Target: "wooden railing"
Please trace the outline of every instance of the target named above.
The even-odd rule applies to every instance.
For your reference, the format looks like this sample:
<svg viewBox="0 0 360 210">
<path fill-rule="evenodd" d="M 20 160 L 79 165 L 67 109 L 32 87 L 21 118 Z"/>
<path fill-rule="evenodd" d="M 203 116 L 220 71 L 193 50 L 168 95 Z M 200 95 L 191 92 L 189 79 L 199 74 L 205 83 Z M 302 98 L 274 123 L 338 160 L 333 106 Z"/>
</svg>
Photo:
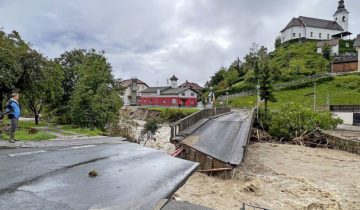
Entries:
<svg viewBox="0 0 360 210">
<path fill-rule="evenodd" d="M 218 107 L 220 108 L 204 109 L 199 111 L 180 120 L 176 122 L 170 124 L 171 130 L 171 135 L 170 139 L 172 139 L 178 134 L 196 123 L 200 120 L 202 119 L 211 117 L 229 112 L 231 111 L 231 107 Z"/>
</svg>

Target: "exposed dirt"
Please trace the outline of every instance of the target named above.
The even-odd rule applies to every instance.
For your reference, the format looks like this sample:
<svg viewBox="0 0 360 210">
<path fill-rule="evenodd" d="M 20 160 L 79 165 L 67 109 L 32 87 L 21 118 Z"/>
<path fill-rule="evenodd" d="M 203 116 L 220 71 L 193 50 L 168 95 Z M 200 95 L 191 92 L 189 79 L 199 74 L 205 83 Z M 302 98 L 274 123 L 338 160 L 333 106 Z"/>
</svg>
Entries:
<svg viewBox="0 0 360 210">
<path fill-rule="evenodd" d="M 171 143 L 170 142 L 170 128 L 168 124 L 162 124 L 160 128 L 154 137 L 155 137 L 156 141 L 152 140 L 146 141 L 148 142 L 144 145 L 147 147 L 150 147 L 155 149 L 163 151 L 170 155 L 171 154 L 175 152 L 175 145 Z M 142 129 L 146 122 L 145 121 L 137 120 L 136 121 L 139 125 L 136 129 L 136 137 L 137 139 Z"/>
<path fill-rule="evenodd" d="M 237 168 L 233 179 L 229 180 L 225 180 L 215 177 L 210 177 L 200 173 L 196 173 L 189 179 L 185 185 L 176 192 L 176 198 L 185 201 L 217 209 L 239 209 L 243 202 L 253 204 L 271 209 L 360 209 L 360 156 L 342 151 L 305 147 L 293 145 L 285 145 L 266 143 L 255 143 L 250 146 L 248 154 L 243 165 Z"/>
</svg>

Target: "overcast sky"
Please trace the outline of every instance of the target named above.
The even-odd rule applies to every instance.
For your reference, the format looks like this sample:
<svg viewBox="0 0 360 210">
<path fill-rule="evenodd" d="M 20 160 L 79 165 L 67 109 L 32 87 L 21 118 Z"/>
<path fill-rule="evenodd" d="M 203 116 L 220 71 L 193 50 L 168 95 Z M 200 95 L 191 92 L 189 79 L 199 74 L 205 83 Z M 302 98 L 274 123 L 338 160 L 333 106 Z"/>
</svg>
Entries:
<svg viewBox="0 0 360 210">
<path fill-rule="evenodd" d="M 166 80 L 174 74 L 179 78 L 181 83 L 187 80 L 204 85 L 205 81 L 222 66 L 228 67 L 237 57 L 242 58 L 254 42 L 264 45 L 273 51 L 274 40 L 279 33 L 293 17 L 306 16 L 332 20 L 332 16 L 337 8 L 338 0 L 185 0 L 38 0 L 0 0 L 0 24 L 7 33 L 17 30 L 24 39 L 49 58 L 57 57 L 66 50 L 69 51 L 75 48 L 105 50 L 107 57 L 113 68 L 113 73 L 116 78 L 128 79 L 134 75 L 151 86 L 160 85 L 166 85 Z M 345 0 L 346 7 L 350 13 L 350 20 L 349 31 L 355 34 L 360 33 L 360 0 Z"/>
</svg>

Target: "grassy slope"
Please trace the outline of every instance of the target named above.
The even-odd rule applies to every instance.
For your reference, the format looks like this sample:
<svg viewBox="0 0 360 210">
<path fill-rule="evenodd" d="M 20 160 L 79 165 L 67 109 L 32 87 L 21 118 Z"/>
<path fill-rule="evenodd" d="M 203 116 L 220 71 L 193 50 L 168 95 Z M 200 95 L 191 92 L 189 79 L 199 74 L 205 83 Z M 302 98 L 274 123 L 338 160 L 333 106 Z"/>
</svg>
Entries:
<svg viewBox="0 0 360 210">
<path fill-rule="evenodd" d="M 148 110 L 152 110 L 161 111 L 163 114 L 166 110 L 167 109 L 171 109 L 181 112 L 185 115 L 186 115 L 186 116 L 194 113 L 199 111 L 199 109 L 195 109 L 179 108 L 166 108 L 150 107 L 152 108 L 148 108 Z"/>
<path fill-rule="evenodd" d="M 317 106 L 325 106 L 327 99 L 327 94 L 330 93 L 330 104 L 335 105 L 349 105 L 360 104 L 360 74 L 356 74 L 340 76 L 336 76 L 334 80 L 329 82 L 326 82 L 317 86 Z M 313 86 L 308 88 L 303 88 L 295 90 L 288 90 L 276 91 L 274 92 L 278 102 L 274 103 L 270 102 L 269 107 L 273 109 L 279 109 L 282 104 L 290 102 L 294 102 L 310 108 L 313 107 L 313 95 L 305 96 L 305 95 L 313 93 Z M 246 97 L 234 98 L 229 100 L 229 104 L 233 107 L 254 107 L 254 103 L 256 102 L 256 96 L 244 96 Z M 252 100 L 252 104 L 248 103 Z"/>
<path fill-rule="evenodd" d="M 44 131 L 39 131 L 35 134 L 29 134 L 29 131 L 25 129 L 21 129 L 23 130 L 17 130 L 15 134 L 15 139 L 23 141 L 41 140 L 47 140 L 52 139 L 57 137 L 57 136 L 43 132 Z M 7 135 L 2 135 L 0 138 L 2 138 L 2 140 L 9 140 L 9 136 Z"/>
<path fill-rule="evenodd" d="M 61 127 L 62 129 L 66 131 L 70 131 L 78 133 L 85 134 L 89 136 L 105 135 L 104 134 L 104 132 L 96 128 L 93 130 L 86 128 L 87 129 L 83 128 L 76 128 L 71 125 L 65 125 Z"/>
</svg>

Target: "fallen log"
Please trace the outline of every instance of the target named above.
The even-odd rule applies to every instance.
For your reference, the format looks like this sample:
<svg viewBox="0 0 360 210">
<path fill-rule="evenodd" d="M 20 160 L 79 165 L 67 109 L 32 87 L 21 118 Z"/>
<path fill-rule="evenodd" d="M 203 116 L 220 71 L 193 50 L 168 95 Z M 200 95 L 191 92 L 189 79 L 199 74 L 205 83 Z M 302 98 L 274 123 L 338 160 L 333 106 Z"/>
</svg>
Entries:
<svg viewBox="0 0 360 210">
<path fill-rule="evenodd" d="M 226 171 L 230 171 L 234 168 L 214 168 L 216 169 L 201 170 L 196 171 L 198 172 L 202 172 L 206 173 L 211 172 L 221 172 Z"/>
</svg>

